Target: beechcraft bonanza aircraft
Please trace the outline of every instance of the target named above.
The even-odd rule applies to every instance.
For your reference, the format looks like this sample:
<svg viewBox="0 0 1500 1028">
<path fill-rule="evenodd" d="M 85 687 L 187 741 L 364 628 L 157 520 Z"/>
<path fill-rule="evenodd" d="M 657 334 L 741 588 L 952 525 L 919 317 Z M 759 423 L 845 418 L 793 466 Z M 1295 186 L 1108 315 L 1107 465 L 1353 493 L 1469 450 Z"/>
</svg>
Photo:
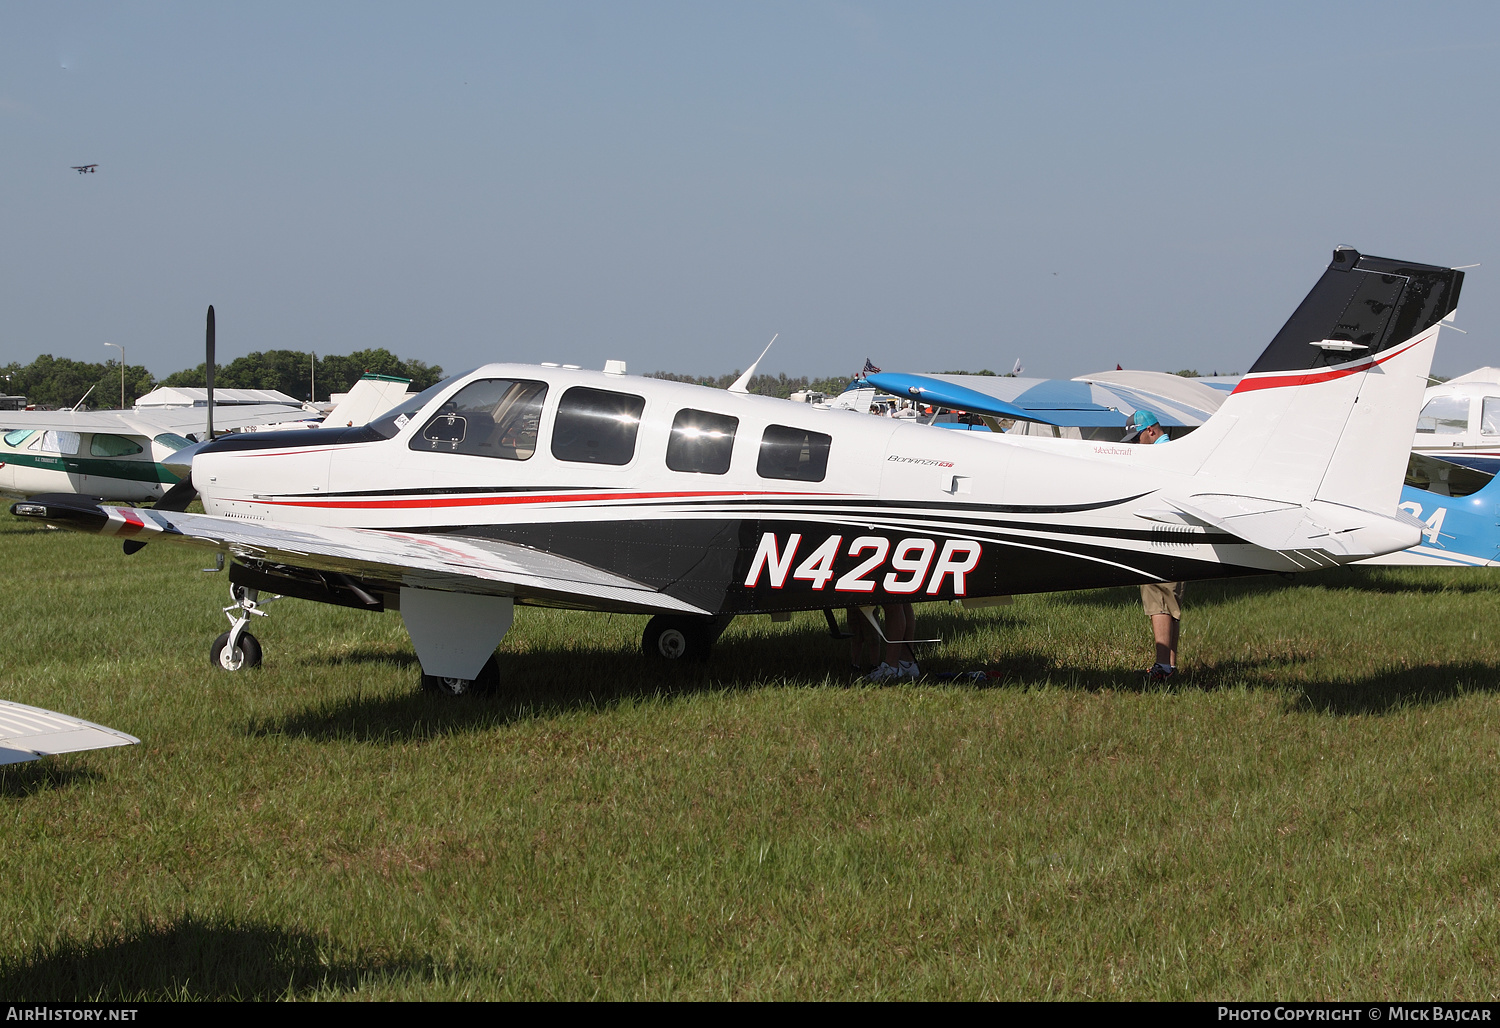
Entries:
<svg viewBox="0 0 1500 1028">
<path fill-rule="evenodd" d="M 1313 289 L 1215 414 L 1191 434 L 1164 447 L 935 429 L 744 394 L 744 377 L 729 391 L 626 376 L 616 361 L 603 374 L 544 365 L 491 364 L 445 381 L 360 428 L 235 436 L 205 444 L 192 456 L 191 475 L 151 510 L 109 506 L 79 495 L 41 496 L 11 506 L 13 513 L 60 527 L 124 537 L 129 550 L 156 540 L 193 544 L 229 557 L 232 629 L 214 643 L 214 660 L 227 669 L 256 663 L 260 647 L 244 629 L 263 591 L 376 611 L 399 609 L 429 686 L 457 693 L 494 680 L 494 651 L 511 624 L 515 603 L 654 614 L 642 645 L 659 656 L 704 655 L 732 617 L 919 600 L 970 600 L 1020 593 L 1302 570 L 1348 563 L 1417 544 L 1424 525 L 1396 503 L 1439 327 L 1455 311 L 1464 275 L 1457 270 L 1364 256 L 1341 247 Z M 182 512 L 195 495 L 207 513 Z"/>
</svg>

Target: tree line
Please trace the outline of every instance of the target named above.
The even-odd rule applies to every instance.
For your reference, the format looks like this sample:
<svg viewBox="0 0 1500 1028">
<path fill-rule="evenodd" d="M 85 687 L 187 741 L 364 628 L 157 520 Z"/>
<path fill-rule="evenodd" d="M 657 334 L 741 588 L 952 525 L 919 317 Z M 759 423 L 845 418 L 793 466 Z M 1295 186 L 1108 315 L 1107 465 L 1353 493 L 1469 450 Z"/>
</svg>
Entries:
<svg viewBox="0 0 1500 1028">
<path fill-rule="evenodd" d="M 278 390 L 299 400 L 309 400 L 315 379 L 317 398 L 326 401 L 331 393 L 348 391 L 363 374 L 370 373 L 410 379 L 417 391 L 434 384 L 443 378 L 443 368 L 417 360 L 405 360 L 380 347 L 342 355 L 314 356 L 310 353 L 292 350 L 258 351 L 216 366 L 215 387 Z M 4 394 L 25 396 L 29 403 L 43 407 L 72 407 L 87 395 L 86 406 L 96 409 L 112 408 L 121 402 L 121 366 L 117 360 L 95 363 L 43 354 L 25 366 L 15 361 L 0 368 Z M 206 364 L 201 363 L 195 368 L 178 371 L 158 381 L 146 367 L 127 364 L 124 369 L 124 406 L 132 406 L 139 397 L 160 386 L 205 387 Z"/>
<path fill-rule="evenodd" d="M 340 355 L 314 356 L 308 352 L 292 350 L 255 351 L 216 368 L 215 387 L 278 390 L 299 400 L 309 400 L 314 379 L 318 398 L 326 401 L 332 392 L 346 392 L 365 372 L 410 379 L 414 390 L 425 389 L 443 379 L 442 366 L 400 358 L 382 347 Z M 4 394 L 24 395 L 30 403 L 44 407 L 71 407 L 88 395 L 87 406 L 97 409 L 113 407 L 120 402 L 121 377 L 119 361 L 85 362 L 43 354 L 25 366 L 14 362 L 0 367 Z M 815 377 L 757 374 L 748 382 L 748 392 L 787 399 L 793 392 L 809 390 L 835 396 L 847 387 L 853 376 Z M 160 386 L 205 387 L 205 364 L 182 370 L 158 380 L 141 365 L 125 366 L 124 405 L 131 406 L 140 396 Z M 742 373 L 737 371 L 716 376 L 701 376 L 655 371 L 645 377 L 727 389 Z M 986 368 L 977 372 L 947 371 L 943 374 L 997 375 Z M 1196 371 L 1180 371 L 1181 376 L 1196 377 Z"/>
</svg>

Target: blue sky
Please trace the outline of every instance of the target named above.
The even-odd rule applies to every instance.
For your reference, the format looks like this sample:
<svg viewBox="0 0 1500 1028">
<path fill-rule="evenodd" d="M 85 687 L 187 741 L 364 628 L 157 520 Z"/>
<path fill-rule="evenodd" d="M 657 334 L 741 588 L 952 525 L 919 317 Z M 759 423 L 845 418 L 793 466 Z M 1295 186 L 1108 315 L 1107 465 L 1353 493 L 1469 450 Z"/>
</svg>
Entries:
<svg viewBox="0 0 1500 1028">
<path fill-rule="evenodd" d="M 717 374 L 743 367 L 779 332 L 762 370 L 815 375 L 852 373 L 868 355 L 887 370 L 1006 369 L 1019 357 L 1031 375 L 1069 376 L 1112 366 L 1244 370 L 1304 295 L 1338 243 L 1387 257 L 1472 265 L 1455 333 L 1444 335 L 1435 371 L 1451 375 L 1500 360 L 1495 111 L 1500 94 L 1500 6 L 1483 4 L 1034 4 L 742 3 L 334 4 L 12 3 L 0 7 L 0 363 L 51 354 L 103 361 L 110 341 L 160 375 L 201 361 L 203 308 L 216 304 L 220 360 L 269 347 L 341 352 L 377 345 L 457 371 L 491 360 L 552 361 Z"/>
</svg>

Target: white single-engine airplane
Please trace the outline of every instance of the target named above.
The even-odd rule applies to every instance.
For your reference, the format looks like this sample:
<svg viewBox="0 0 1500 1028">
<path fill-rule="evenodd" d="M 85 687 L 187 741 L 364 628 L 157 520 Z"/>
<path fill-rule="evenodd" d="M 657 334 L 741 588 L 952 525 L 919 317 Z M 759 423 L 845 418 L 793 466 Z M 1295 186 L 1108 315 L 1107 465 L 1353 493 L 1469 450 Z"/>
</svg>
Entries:
<svg viewBox="0 0 1500 1028">
<path fill-rule="evenodd" d="M 1341 247 L 1314 288 L 1216 413 L 1190 435 L 1165 446 L 949 431 L 744 394 L 658 380 L 546 366 L 491 364 L 440 383 L 363 427 L 234 436 L 203 445 L 192 458 L 191 473 L 152 510 L 110 506 L 77 495 L 41 496 L 11 506 L 12 513 L 66 528 L 122 536 L 129 550 L 159 539 L 199 545 L 230 556 L 231 630 L 213 644 L 214 661 L 229 670 L 258 662 L 260 646 L 244 630 L 262 591 L 373 610 L 400 609 L 429 687 L 459 693 L 494 681 L 494 651 L 512 622 L 514 603 L 654 614 L 642 640 L 647 653 L 664 657 L 705 654 L 733 616 L 1305 570 L 1347 563 L 1415 545 L 1423 523 L 1396 505 L 1417 415 L 1441 323 L 1455 311 L 1463 279 L 1461 271 L 1371 257 Z M 207 513 L 182 513 L 196 494 Z"/>
</svg>

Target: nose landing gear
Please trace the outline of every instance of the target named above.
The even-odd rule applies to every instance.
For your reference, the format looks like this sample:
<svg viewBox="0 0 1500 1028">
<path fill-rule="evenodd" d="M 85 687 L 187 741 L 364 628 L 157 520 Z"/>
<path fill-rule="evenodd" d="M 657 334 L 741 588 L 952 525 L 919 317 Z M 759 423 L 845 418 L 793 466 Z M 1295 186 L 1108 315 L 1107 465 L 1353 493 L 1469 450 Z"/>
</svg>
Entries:
<svg viewBox="0 0 1500 1028">
<path fill-rule="evenodd" d="M 252 616 L 269 616 L 259 607 L 282 597 L 273 596 L 264 601 L 259 600 L 259 590 L 233 584 L 230 588 L 232 603 L 223 610 L 230 623 L 230 630 L 215 639 L 210 648 L 210 663 L 223 670 L 234 671 L 261 666 L 262 650 L 259 641 L 244 628 Z"/>
</svg>

